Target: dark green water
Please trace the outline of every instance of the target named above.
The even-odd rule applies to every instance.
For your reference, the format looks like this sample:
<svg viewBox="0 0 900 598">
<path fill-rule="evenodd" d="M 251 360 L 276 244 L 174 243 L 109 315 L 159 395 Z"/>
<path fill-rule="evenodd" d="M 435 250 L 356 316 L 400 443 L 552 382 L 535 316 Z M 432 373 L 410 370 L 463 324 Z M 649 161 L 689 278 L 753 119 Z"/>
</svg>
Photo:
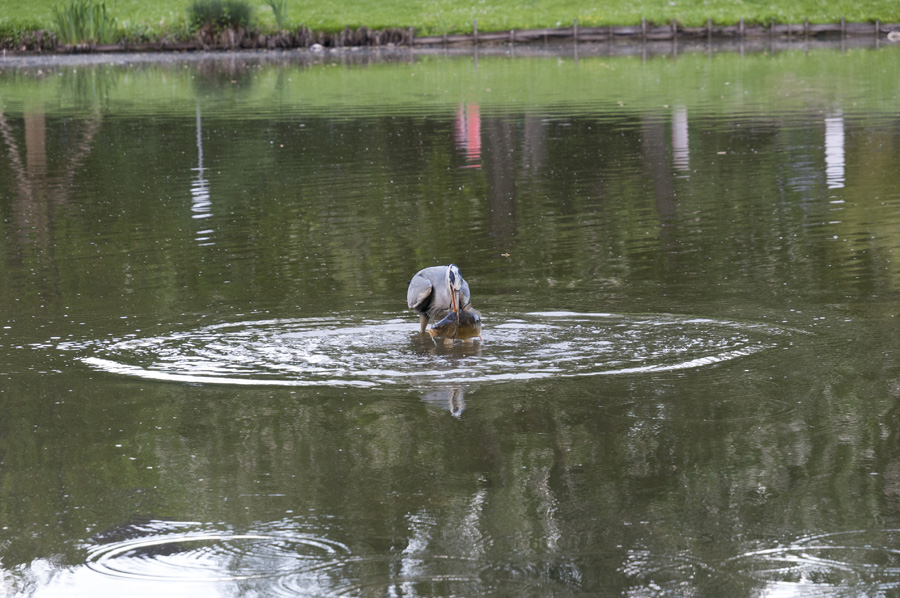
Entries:
<svg viewBox="0 0 900 598">
<path fill-rule="evenodd" d="M 900 590 L 900 82 L 900 48 L 665 56 L 408 56 L 331 56 L 123 58 L 105 62 L 0 63 L 0 594 L 31 596 L 651 596 L 890 596 Z M 422 266 L 458 263 L 486 322 L 482 345 L 445 347 L 417 338 L 418 319 L 405 306 L 406 284 Z"/>
</svg>

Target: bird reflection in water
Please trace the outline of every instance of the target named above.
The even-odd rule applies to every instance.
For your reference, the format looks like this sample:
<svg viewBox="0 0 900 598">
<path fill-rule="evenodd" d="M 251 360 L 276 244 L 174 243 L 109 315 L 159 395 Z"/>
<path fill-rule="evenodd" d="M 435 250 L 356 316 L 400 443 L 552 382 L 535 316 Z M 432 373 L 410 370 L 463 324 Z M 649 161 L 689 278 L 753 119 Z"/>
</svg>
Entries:
<svg viewBox="0 0 900 598">
<path fill-rule="evenodd" d="M 482 344 L 475 342 L 464 342 L 456 343 L 452 342 L 440 343 L 433 342 L 430 334 L 421 334 L 417 332 L 410 335 L 410 339 L 416 354 L 422 356 L 449 358 L 452 360 L 463 358 L 480 356 L 482 352 Z"/>
<path fill-rule="evenodd" d="M 467 376 L 466 372 L 467 368 L 466 363 L 468 358 L 481 356 L 482 346 L 478 343 L 434 343 L 428 335 L 423 335 L 418 333 L 411 334 L 411 341 L 417 349 L 416 353 L 424 358 L 432 358 L 437 357 L 442 365 L 448 365 L 454 374 L 441 378 L 445 382 L 435 384 L 435 379 L 426 373 L 427 381 L 422 382 L 429 387 L 422 395 L 422 400 L 428 404 L 448 410 L 454 417 L 459 418 L 466 407 L 465 394 L 467 385 L 462 382 Z M 425 366 L 429 370 L 433 369 Z M 434 374 L 433 370 L 429 373 Z"/>
<path fill-rule="evenodd" d="M 465 386 L 460 384 L 458 385 L 451 385 L 426 392 L 422 396 L 422 400 L 427 403 L 441 408 L 449 410 L 453 417 L 460 418 L 466 406 L 465 397 Z"/>
</svg>

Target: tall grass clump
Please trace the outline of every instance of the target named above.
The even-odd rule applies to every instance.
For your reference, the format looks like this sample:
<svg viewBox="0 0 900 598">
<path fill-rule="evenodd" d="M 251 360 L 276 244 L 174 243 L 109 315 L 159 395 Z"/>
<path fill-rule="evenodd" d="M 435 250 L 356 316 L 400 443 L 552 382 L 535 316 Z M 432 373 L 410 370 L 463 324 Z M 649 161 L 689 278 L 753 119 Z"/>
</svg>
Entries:
<svg viewBox="0 0 900 598">
<path fill-rule="evenodd" d="M 53 7 L 53 19 L 58 39 L 65 44 L 88 43 L 106 44 L 115 43 L 121 36 L 117 21 L 108 11 L 104 2 L 96 3 L 92 0 L 70 0 L 68 5 Z"/>
<path fill-rule="evenodd" d="M 267 3 L 272 10 L 273 11 L 276 22 L 278 28 L 284 30 L 287 26 L 287 0 L 267 0 Z"/>
<path fill-rule="evenodd" d="M 230 28 L 247 27 L 251 21 L 252 8 L 248 3 L 242 0 L 194 0 L 188 10 L 188 19 L 192 27 L 197 30 L 208 27 L 218 30 L 222 30 Z"/>
</svg>

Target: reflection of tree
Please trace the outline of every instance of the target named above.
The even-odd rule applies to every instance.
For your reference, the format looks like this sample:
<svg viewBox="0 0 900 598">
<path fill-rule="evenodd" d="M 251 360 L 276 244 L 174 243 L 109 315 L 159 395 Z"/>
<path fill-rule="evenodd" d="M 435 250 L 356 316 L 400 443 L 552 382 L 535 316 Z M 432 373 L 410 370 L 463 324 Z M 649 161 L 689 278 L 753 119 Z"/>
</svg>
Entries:
<svg viewBox="0 0 900 598">
<path fill-rule="evenodd" d="M 650 171 L 650 176 L 653 186 L 653 194 L 658 216 L 663 227 L 671 223 L 676 213 L 676 206 L 674 200 L 674 188 L 673 175 L 667 138 L 667 123 L 663 120 L 653 116 L 645 116 L 642 120 L 642 147 L 644 159 L 644 167 Z"/>
<path fill-rule="evenodd" d="M 642 119 L 642 147 L 644 159 L 644 168 L 649 170 L 653 188 L 653 194 L 659 225 L 659 234 L 665 250 L 665 258 L 668 263 L 667 267 L 672 268 L 676 255 L 677 233 L 672 229 L 677 224 L 673 166 L 667 141 L 667 122 L 657 117 L 645 115 Z"/>
<path fill-rule="evenodd" d="M 195 72 L 194 84 L 197 90 L 198 97 L 211 96 L 216 96 L 238 90 L 244 95 L 252 86 L 253 78 L 253 69 L 237 55 L 229 55 L 223 58 L 198 61 Z"/>
<path fill-rule="evenodd" d="M 547 127 L 539 116 L 529 114 L 523 117 L 522 164 L 523 171 L 537 177 L 547 161 Z"/>
<path fill-rule="evenodd" d="M 487 117 L 482 119 L 482 127 L 484 142 L 484 166 L 487 184 L 487 195 L 489 215 L 488 220 L 490 233 L 493 238 L 507 239 L 512 237 L 517 230 L 516 215 L 516 170 L 515 157 L 517 145 L 515 120 L 508 117 Z"/>
<path fill-rule="evenodd" d="M 86 120 L 59 171 L 51 174 L 48 162 L 46 141 L 47 137 L 46 117 L 42 111 L 27 111 L 23 118 L 25 146 L 25 161 L 12 126 L 4 113 L 0 110 L 0 135 L 7 146 L 10 166 L 15 175 L 15 187 L 12 211 L 21 260 L 31 247 L 44 275 L 52 267 L 53 245 L 51 230 L 54 219 L 54 207 L 67 203 L 75 176 L 89 152 L 101 121 L 99 110 L 95 109 L 90 117 Z"/>
</svg>

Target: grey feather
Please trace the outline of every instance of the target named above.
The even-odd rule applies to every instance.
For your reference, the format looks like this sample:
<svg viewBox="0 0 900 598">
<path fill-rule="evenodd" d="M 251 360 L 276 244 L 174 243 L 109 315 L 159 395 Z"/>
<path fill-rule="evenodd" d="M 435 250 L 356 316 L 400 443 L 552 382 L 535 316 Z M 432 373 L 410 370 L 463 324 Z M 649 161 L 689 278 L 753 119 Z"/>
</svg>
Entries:
<svg viewBox="0 0 900 598">
<path fill-rule="evenodd" d="M 462 277 L 457 267 L 452 264 L 448 266 L 435 266 L 422 269 L 413 276 L 410 282 L 407 294 L 408 306 L 422 316 L 422 327 L 423 331 L 428 320 L 433 322 L 442 318 L 452 309 L 451 298 L 451 285 L 448 278 L 459 276 L 459 309 L 463 308 L 470 303 L 470 293 L 468 284 Z M 450 268 L 455 269 L 448 274 Z"/>
</svg>

